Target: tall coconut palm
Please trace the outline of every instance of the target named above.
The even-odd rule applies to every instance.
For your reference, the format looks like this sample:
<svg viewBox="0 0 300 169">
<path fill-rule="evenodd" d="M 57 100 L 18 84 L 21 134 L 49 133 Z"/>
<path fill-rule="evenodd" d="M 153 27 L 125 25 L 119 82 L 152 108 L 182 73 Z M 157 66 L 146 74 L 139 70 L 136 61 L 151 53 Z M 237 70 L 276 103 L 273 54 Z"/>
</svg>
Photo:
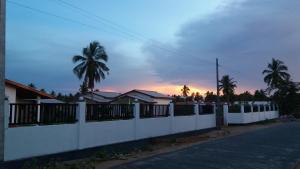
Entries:
<svg viewBox="0 0 300 169">
<path fill-rule="evenodd" d="M 186 85 L 185 84 L 181 90 L 183 96 L 186 97 L 187 97 L 190 91 L 189 87 Z"/>
<path fill-rule="evenodd" d="M 281 83 L 283 83 L 285 80 L 290 78 L 290 76 L 288 72 L 287 74 L 288 69 L 287 66 L 285 66 L 283 62 L 279 60 L 277 60 L 273 58 L 271 63 L 268 64 L 267 69 L 265 69 L 262 73 L 267 75 L 264 77 L 264 81 L 268 84 L 269 88 L 269 91 L 273 90 L 280 87 Z"/>
<path fill-rule="evenodd" d="M 228 103 L 230 102 L 230 98 L 234 95 L 235 88 L 237 87 L 236 83 L 237 82 L 232 79 L 234 78 L 230 78 L 229 75 L 225 75 L 225 77 L 224 75 L 220 81 L 221 85 L 220 86 L 220 91 L 221 89 L 225 98 Z"/>
<path fill-rule="evenodd" d="M 84 48 L 83 47 L 82 55 L 77 55 L 73 56 L 73 62 L 75 63 L 79 62 L 79 64 L 74 67 L 73 71 L 76 76 L 81 80 L 83 78 L 84 83 L 86 83 L 88 88 L 93 92 L 94 86 L 95 86 L 95 82 L 99 82 L 105 78 L 109 71 L 109 69 L 106 65 L 105 62 L 109 61 L 108 60 L 108 56 L 105 51 L 104 47 L 100 45 L 100 43 L 96 41 L 90 43 L 88 47 Z"/>
</svg>

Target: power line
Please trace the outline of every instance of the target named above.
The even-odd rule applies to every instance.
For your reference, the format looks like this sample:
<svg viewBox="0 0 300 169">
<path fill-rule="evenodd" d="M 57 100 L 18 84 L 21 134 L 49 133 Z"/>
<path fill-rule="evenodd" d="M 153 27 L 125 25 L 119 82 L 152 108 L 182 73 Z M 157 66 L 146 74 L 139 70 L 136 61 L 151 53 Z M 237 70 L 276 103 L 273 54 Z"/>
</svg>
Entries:
<svg viewBox="0 0 300 169">
<path fill-rule="evenodd" d="M 182 56 L 183 54 L 173 50 L 160 46 L 161 44 L 162 46 L 162 43 L 147 37 L 141 34 L 131 30 L 117 23 L 110 21 L 110 20 L 103 17 L 99 16 L 94 13 L 90 12 L 90 11 L 79 7 L 63 0 L 55 0 L 58 2 L 73 9 L 77 10 L 81 13 L 87 17 L 91 17 L 94 18 L 102 23 L 107 25 L 112 28 L 129 36 L 143 42 L 146 40 L 146 41 L 155 42 L 150 45 L 159 49 L 167 51 L 167 52 Z M 202 61 L 211 64 L 215 64 L 214 62 L 202 59 L 200 60 Z M 186 51 L 183 55 L 187 55 Z M 154 44 L 156 43 L 160 44 L 160 45 Z M 194 55 L 189 54 L 188 55 L 192 56 Z"/>
<path fill-rule="evenodd" d="M 68 18 L 55 14 L 45 11 L 25 5 L 21 3 L 16 2 L 9 0 L 8 1 L 8 2 L 17 6 L 28 9 L 29 10 L 54 17 L 70 22 L 74 23 L 90 28 L 97 30 L 100 29 L 106 32 L 111 33 L 113 32 L 108 31 L 105 29 L 101 28 L 88 24 L 72 19 Z M 172 53 L 176 55 L 182 56 L 183 54 L 177 52 L 166 48 L 164 48 L 158 45 L 153 44 L 149 47 L 155 48 L 166 51 L 170 53 Z M 79 10 L 88 14 L 88 15 L 88 16 L 85 15 L 85 17 L 91 16 L 97 16 L 97 18 L 103 18 L 98 16 L 89 12 L 89 13 L 85 10 L 68 3 L 64 1 L 60 0 L 57 1 L 64 2 L 65 2 L 65 5 L 67 5 L 71 7 L 70 5 L 72 5 L 72 8 Z M 138 38 L 122 31 L 123 35 L 125 34 L 127 38 L 128 36 L 131 38 L 143 42 L 145 41 L 140 38 Z M 210 61 L 201 59 L 202 62 L 205 62 L 210 64 L 214 63 Z M 111 24 L 113 24 L 114 23 L 109 21 Z M 105 20 L 107 23 L 108 21 L 109 20 Z M 145 36 L 144 39 L 146 39 Z M 185 56 L 187 55 L 185 54 L 184 54 Z M 151 41 L 153 41 L 152 39 Z"/>
</svg>

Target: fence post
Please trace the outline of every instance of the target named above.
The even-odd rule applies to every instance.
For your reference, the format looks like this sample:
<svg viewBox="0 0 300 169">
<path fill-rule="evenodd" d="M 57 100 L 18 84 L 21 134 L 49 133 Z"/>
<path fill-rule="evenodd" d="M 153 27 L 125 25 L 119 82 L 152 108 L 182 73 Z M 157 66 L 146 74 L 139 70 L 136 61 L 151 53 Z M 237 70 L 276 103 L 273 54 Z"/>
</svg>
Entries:
<svg viewBox="0 0 300 169">
<path fill-rule="evenodd" d="M 252 114 L 254 111 L 253 104 L 250 104 L 251 108 L 250 106 L 251 109 Z"/>
<path fill-rule="evenodd" d="M 227 126 L 228 126 L 228 105 L 226 101 L 223 106 L 224 118 L 224 125 Z"/>
<path fill-rule="evenodd" d="M 173 134 L 174 126 L 174 103 L 170 103 L 169 106 L 170 121 L 170 134 Z"/>
<path fill-rule="evenodd" d="M 40 97 L 38 97 L 37 102 L 38 106 L 37 104 L 37 122 L 39 125 L 40 121 L 40 116 L 41 106 L 41 102 Z"/>
<path fill-rule="evenodd" d="M 243 124 L 245 122 L 244 111 L 245 113 L 244 108 L 244 103 L 240 103 L 242 104 L 240 105 L 242 118 Z"/>
<path fill-rule="evenodd" d="M 80 97 L 79 100 L 77 109 L 76 113 L 76 117 L 78 121 L 78 135 L 77 133 L 78 137 L 78 149 L 82 149 L 84 148 L 83 145 L 82 141 L 83 137 L 82 135 L 83 131 L 84 124 L 86 121 L 86 103 L 83 98 L 84 97 Z"/>
<path fill-rule="evenodd" d="M 4 103 L 4 129 L 6 129 L 6 131 L 9 127 L 9 120 L 10 116 L 9 101 L 7 97 L 6 96 Z"/>
<path fill-rule="evenodd" d="M 199 119 L 198 121 L 199 117 L 199 105 L 200 104 L 196 103 L 194 105 L 195 121 L 195 130 L 199 129 L 198 128 L 198 123 Z"/>
<path fill-rule="evenodd" d="M 137 125 L 138 121 L 140 118 L 140 103 L 136 102 L 135 104 L 134 102 L 134 138 L 136 141 L 137 137 Z"/>
</svg>

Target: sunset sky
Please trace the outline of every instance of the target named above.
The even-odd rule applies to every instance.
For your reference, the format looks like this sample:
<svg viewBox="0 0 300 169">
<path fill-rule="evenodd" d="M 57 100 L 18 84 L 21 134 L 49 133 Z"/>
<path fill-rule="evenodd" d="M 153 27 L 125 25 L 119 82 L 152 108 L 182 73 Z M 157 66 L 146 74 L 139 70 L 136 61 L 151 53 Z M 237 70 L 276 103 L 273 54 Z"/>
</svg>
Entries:
<svg viewBox="0 0 300 169">
<path fill-rule="evenodd" d="M 27 84 L 34 83 L 37 87 L 66 93 L 71 92 L 77 92 L 81 83 L 72 72 L 74 65 L 71 60 L 73 55 L 80 54 L 83 47 L 87 46 L 90 41 L 97 40 L 105 47 L 109 57 L 108 65 L 111 70 L 109 76 L 97 86 L 100 90 L 124 92 L 133 89 L 155 90 L 168 94 L 179 94 L 182 86 L 186 84 L 194 91 L 204 92 L 215 89 L 215 58 L 218 57 L 221 65 L 220 70 L 221 76 L 229 73 L 238 83 L 237 92 L 265 88 L 263 77 L 261 73 L 273 57 L 282 60 L 288 65 L 292 78 L 296 81 L 300 81 L 299 67 L 300 63 L 300 24 L 299 20 L 300 10 L 300 0 L 186 0 L 182 1 L 168 0 L 117 0 L 85 0 L 9 0 L 7 4 L 7 41 L 6 76 L 10 79 Z M 90 12 L 94 16 L 89 16 L 85 13 L 69 6 L 62 2 L 67 2 Z"/>
</svg>

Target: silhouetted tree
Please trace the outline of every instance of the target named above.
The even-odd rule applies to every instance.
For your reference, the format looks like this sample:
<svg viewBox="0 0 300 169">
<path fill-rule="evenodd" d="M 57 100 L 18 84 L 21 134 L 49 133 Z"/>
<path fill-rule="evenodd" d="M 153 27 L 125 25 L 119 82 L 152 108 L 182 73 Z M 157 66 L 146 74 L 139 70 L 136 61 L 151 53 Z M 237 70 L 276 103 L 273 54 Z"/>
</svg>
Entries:
<svg viewBox="0 0 300 169">
<path fill-rule="evenodd" d="M 75 63 L 79 62 L 79 64 L 74 67 L 73 71 L 76 76 L 80 79 L 84 78 L 82 79 L 87 83 L 87 87 L 93 92 L 94 86 L 95 86 L 95 82 L 99 82 L 106 77 L 106 74 L 108 74 L 109 70 L 105 63 L 106 62 L 108 61 L 108 56 L 105 51 L 104 47 L 100 45 L 100 43 L 96 41 L 90 43 L 88 47 L 84 48 L 83 47 L 82 55 L 77 55 L 73 56 L 73 62 Z"/>
<path fill-rule="evenodd" d="M 236 81 L 233 81 L 233 78 L 230 78 L 229 75 L 225 75 L 225 77 L 224 75 L 220 81 L 221 85 L 220 84 L 220 89 L 221 89 L 225 98 L 228 103 L 233 100 L 232 99 L 232 98 L 234 95 L 235 88 L 237 87 L 236 85 Z"/>
<path fill-rule="evenodd" d="M 203 101 L 204 100 L 202 94 L 201 96 L 199 92 L 196 92 L 194 99 L 195 101 L 200 102 L 198 101 Z"/>
<path fill-rule="evenodd" d="M 55 91 L 52 90 L 50 93 L 50 95 L 54 96 L 55 98 L 56 94 Z"/>
<path fill-rule="evenodd" d="M 216 95 L 212 92 L 207 91 L 206 93 L 205 102 L 216 102 L 217 98 L 217 95 Z"/>
<path fill-rule="evenodd" d="M 254 93 L 253 100 L 256 101 L 265 101 L 269 99 L 266 94 L 264 90 L 256 90 Z"/>
<path fill-rule="evenodd" d="M 246 91 L 236 96 L 237 97 L 237 101 L 253 101 L 254 96 L 248 91 Z"/>
<path fill-rule="evenodd" d="M 28 84 L 28 86 L 35 89 L 36 87 L 33 83 L 29 83 L 31 84 Z"/>
<path fill-rule="evenodd" d="M 82 85 L 80 85 L 80 87 L 79 91 L 81 94 L 85 94 L 88 93 L 88 87 L 86 82 L 84 81 Z"/>
<path fill-rule="evenodd" d="M 278 103 L 280 108 L 281 114 L 289 114 L 294 113 L 294 112 L 299 104 L 300 106 L 300 103 L 298 99 L 298 92 L 300 91 L 300 87 L 299 83 L 293 82 L 292 80 L 288 79 L 282 82 L 281 81 L 281 86 L 279 86 L 279 89 L 275 92 L 273 96 L 273 100 L 277 103 Z"/>
<path fill-rule="evenodd" d="M 282 86 L 281 83 L 282 83 L 288 79 L 290 78 L 290 74 L 286 71 L 288 71 L 288 67 L 281 61 L 273 58 L 271 63 L 268 64 L 267 69 L 266 68 L 263 72 L 263 75 L 265 75 L 264 80 L 264 82 L 266 82 L 268 86 L 268 91 L 270 92 L 275 89 L 276 90 L 277 90 Z"/>
<path fill-rule="evenodd" d="M 181 90 L 182 94 L 182 96 L 187 97 L 190 91 L 189 87 L 186 85 L 185 84 Z"/>
</svg>

